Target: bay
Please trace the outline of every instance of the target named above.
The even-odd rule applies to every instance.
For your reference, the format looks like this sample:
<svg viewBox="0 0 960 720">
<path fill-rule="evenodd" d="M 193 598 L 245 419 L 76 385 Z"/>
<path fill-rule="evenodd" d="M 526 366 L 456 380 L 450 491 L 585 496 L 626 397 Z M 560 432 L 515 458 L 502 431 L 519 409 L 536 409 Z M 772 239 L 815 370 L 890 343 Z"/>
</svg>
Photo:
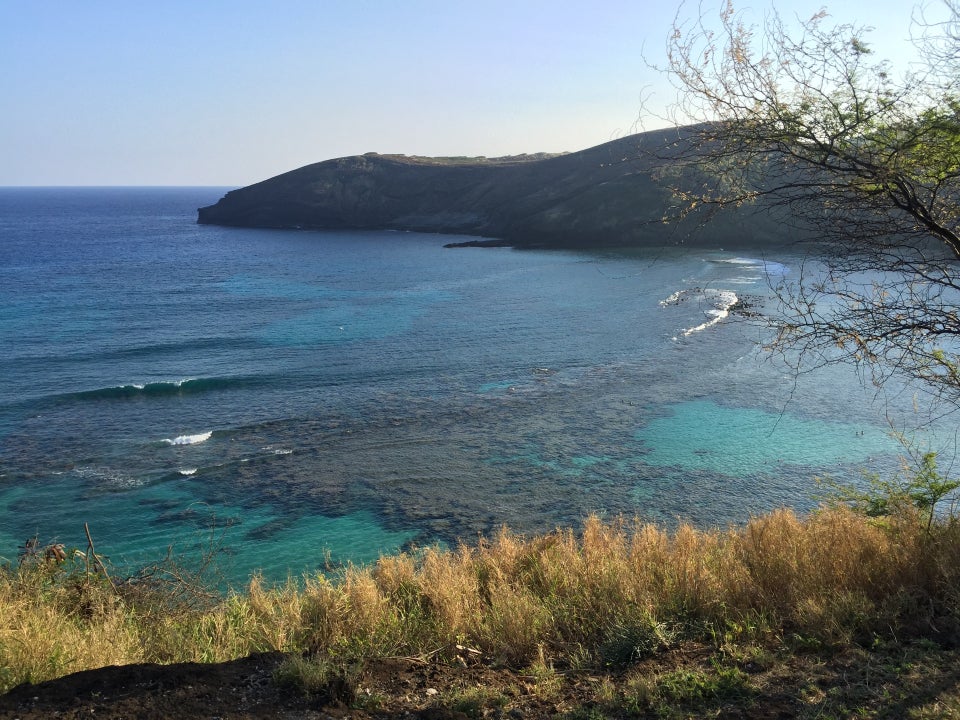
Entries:
<svg viewBox="0 0 960 720">
<path fill-rule="evenodd" d="M 221 197 L 222 188 L 0 188 L 0 556 L 12 560 L 27 537 L 84 546 L 83 523 L 88 521 L 100 549 L 120 568 L 159 559 L 169 547 L 188 554 L 217 545 L 228 580 L 237 585 L 257 569 L 269 579 L 374 559 L 380 554 L 435 543 L 451 545 L 507 526 L 527 534 L 580 523 L 588 513 L 637 515 L 656 522 L 724 525 L 782 505 L 813 508 L 816 475 L 855 479 L 864 465 L 891 474 L 902 450 L 888 434 L 886 415 L 909 416 L 909 395 L 880 405 L 849 367 L 833 367 L 798 378 L 764 355 L 762 322 L 722 312 L 736 294 L 761 311 L 770 303 L 770 284 L 796 270 L 801 258 L 787 246 L 750 254 L 674 247 L 589 252 L 443 248 L 450 236 L 389 232 L 296 232 L 197 226 L 195 209 Z"/>
</svg>

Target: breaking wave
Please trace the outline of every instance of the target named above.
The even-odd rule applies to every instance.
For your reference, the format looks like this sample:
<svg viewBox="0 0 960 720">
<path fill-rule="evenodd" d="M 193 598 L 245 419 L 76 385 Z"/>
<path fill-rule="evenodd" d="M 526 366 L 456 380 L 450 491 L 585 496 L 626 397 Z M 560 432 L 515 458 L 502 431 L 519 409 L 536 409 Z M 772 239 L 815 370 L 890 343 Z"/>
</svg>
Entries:
<svg viewBox="0 0 960 720">
<path fill-rule="evenodd" d="M 133 383 L 63 394 L 58 399 L 65 400 L 90 400 L 119 399 L 143 397 L 157 397 L 194 394 L 246 385 L 250 383 L 250 379 L 238 378 L 187 378 L 179 380 L 148 383 L 141 384 Z"/>
<path fill-rule="evenodd" d="M 713 326 L 729 316 L 730 309 L 738 302 L 739 298 L 734 292 L 728 290 L 693 288 L 675 292 L 658 303 L 663 307 L 677 305 L 691 298 L 695 298 L 699 302 L 709 306 L 704 312 L 708 319 L 699 325 L 683 330 L 682 333 L 685 337 Z"/>
<path fill-rule="evenodd" d="M 172 446 L 179 446 L 200 444 L 206 441 L 211 437 L 213 433 L 212 431 L 208 431 L 208 432 L 190 435 L 181 435 L 171 439 L 164 439 L 163 442 Z"/>
</svg>

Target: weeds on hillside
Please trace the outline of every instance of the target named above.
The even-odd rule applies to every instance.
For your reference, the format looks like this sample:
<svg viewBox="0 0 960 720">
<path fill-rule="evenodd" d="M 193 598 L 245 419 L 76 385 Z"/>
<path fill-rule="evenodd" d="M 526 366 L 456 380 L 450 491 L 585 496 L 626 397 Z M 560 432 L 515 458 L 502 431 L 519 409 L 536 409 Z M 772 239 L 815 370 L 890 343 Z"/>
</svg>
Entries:
<svg viewBox="0 0 960 720">
<path fill-rule="evenodd" d="M 408 657 L 464 663 L 482 661 L 517 668 L 546 699 L 555 692 L 561 668 L 620 670 L 690 641 L 708 645 L 740 664 L 763 663 L 770 643 L 791 644 L 798 650 L 921 638 L 955 643 L 960 637 L 960 526 L 951 515 L 934 515 L 921 503 L 890 503 L 882 522 L 841 502 L 802 518 L 786 508 L 754 518 L 739 528 L 705 531 L 683 525 L 672 531 L 637 521 L 587 519 L 580 534 L 566 529 L 528 539 L 505 530 L 472 546 L 384 557 L 369 567 L 346 567 L 334 579 L 319 574 L 272 587 L 253 577 L 245 591 L 200 604 L 164 583 L 138 582 L 136 578 L 109 581 L 78 558 L 42 558 L 0 571 L 0 692 L 24 681 L 36 682 L 86 668 L 133 662 L 222 661 L 269 649 L 291 653 L 291 664 L 281 675 L 302 688 L 323 687 L 369 658 Z M 726 665 L 705 668 L 700 677 L 660 675 L 637 680 L 636 703 L 699 694 L 731 698 L 744 691 L 744 679 Z"/>
</svg>

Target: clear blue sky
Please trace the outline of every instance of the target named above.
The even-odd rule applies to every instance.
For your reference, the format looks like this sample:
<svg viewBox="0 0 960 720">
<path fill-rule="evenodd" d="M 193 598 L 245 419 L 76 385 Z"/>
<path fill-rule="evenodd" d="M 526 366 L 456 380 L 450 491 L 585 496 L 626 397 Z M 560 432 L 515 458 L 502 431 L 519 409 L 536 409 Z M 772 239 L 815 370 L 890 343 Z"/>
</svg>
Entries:
<svg viewBox="0 0 960 720">
<path fill-rule="evenodd" d="M 133 0 L 0 0 L 0 185 L 245 185 L 315 161 L 370 151 L 428 155 L 501 155 L 525 152 L 577 150 L 663 123 L 642 110 L 644 97 L 652 112 L 672 97 L 663 80 L 644 61 L 662 62 L 663 47 L 679 3 L 649 0 L 395 0 L 189 0 L 146 3 Z M 878 49 L 899 47 L 908 35 L 910 0 L 837 0 L 826 8 L 836 20 L 876 26 L 872 39 Z M 825 4 L 817 0 L 784 0 L 775 4 L 782 15 L 809 17 Z M 756 0 L 751 7 L 761 17 L 768 0 Z M 702 0 L 704 11 L 714 12 L 713 0 Z M 696 2 L 687 4 L 685 13 L 696 13 Z"/>
</svg>

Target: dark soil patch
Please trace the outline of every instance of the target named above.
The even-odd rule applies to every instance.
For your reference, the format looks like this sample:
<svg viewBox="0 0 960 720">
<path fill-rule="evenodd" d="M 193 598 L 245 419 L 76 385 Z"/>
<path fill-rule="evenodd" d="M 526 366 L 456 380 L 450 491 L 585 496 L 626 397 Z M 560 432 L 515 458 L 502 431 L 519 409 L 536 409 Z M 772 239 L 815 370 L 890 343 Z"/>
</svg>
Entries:
<svg viewBox="0 0 960 720">
<path fill-rule="evenodd" d="M 257 718 L 276 717 L 284 710 L 301 710 L 307 707 L 305 698 L 280 688 L 272 680 L 272 672 L 282 659 L 280 654 L 264 654 L 219 664 L 201 664 L 191 663 L 168 665 L 145 664 L 107 667 L 82 672 L 34 685 L 26 684 L 16 687 L 0 699 L 0 718 L 20 718 L 24 720 L 56 718 L 138 719 L 147 720 L 166 718 Z"/>
<path fill-rule="evenodd" d="M 278 653 L 262 654 L 218 664 L 136 665 L 100 668 L 33 685 L 21 685 L 0 698 L 0 720 L 80 719 L 89 720 L 151 720 L 165 718 L 320 720 L 405 718 L 412 720 L 469 720 L 477 717 L 510 720 L 593 720 L 646 717 L 738 719 L 849 717 L 960 717 L 960 652 L 933 647 L 890 646 L 873 652 L 851 647 L 827 653 L 793 653 L 783 647 L 759 659 L 731 658 L 702 645 L 676 648 L 608 673 L 582 672 L 559 668 L 547 678 L 496 666 L 488 659 L 446 664 L 402 658 L 374 660 L 311 695 L 274 681 L 274 673 L 285 657 Z M 736 688 L 710 683 L 703 678 L 717 677 L 718 667 L 735 671 Z M 638 677 L 652 679 L 658 698 L 640 701 L 636 683 Z"/>
<path fill-rule="evenodd" d="M 78 673 L 42 683 L 21 685 L 0 697 L 0 719 L 47 720 L 51 718 L 95 720 L 156 720 L 174 718 L 203 718 L 226 720 L 245 718 L 277 718 L 323 720 L 330 718 L 422 718 L 432 720 L 457 720 L 470 717 L 462 711 L 445 706 L 443 701 L 466 687 L 493 687 L 512 685 L 517 679 L 512 673 L 483 667 L 466 668 L 401 659 L 382 660 L 369 663 L 348 693 L 324 692 L 309 696 L 294 688 L 284 687 L 273 681 L 273 674 L 284 658 L 280 653 L 267 653 L 218 664 L 131 665 L 107 667 Z M 524 704 L 528 711 L 511 717 L 545 717 L 553 713 L 539 713 L 536 698 Z"/>
</svg>

